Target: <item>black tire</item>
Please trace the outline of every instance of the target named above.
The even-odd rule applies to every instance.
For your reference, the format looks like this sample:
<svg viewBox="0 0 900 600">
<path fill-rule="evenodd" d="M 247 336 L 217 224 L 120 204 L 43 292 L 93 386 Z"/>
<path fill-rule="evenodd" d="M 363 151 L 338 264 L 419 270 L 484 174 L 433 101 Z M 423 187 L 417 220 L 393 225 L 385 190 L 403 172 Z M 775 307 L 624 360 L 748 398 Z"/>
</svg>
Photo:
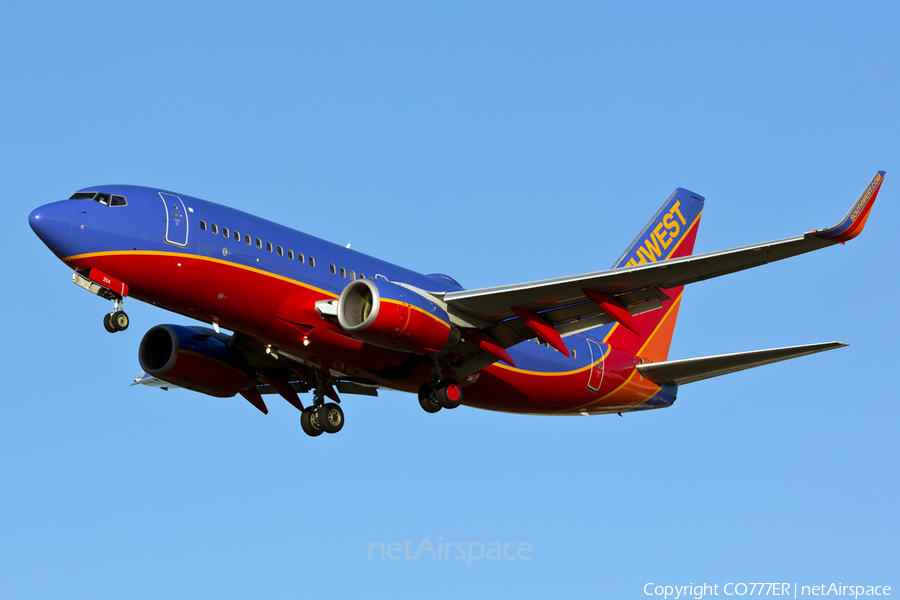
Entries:
<svg viewBox="0 0 900 600">
<path fill-rule="evenodd" d="M 439 384 L 435 393 L 435 398 L 440 406 L 447 409 L 453 409 L 457 407 L 461 404 L 463 395 L 462 390 L 457 381 L 453 379 L 444 379 Z"/>
<path fill-rule="evenodd" d="M 425 383 L 419 388 L 418 397 L 419 403 L 423 410 L 429 413 L 435 413 L 441 410 L 441 406 L 434 398 L 434 387 L 429 383 Z"/>
<path fill-rule="evenodd" d="M 113 314 L 112 319 L 113 324 L 117 331 L 123 331 L 127 329 L 130 323 L 129 318 L 126 313 L 122 311 L 119 311 Z"/>
<path fill-rule="evenodd" d="M 425 383 L 420 388 L 418 394 L 419 403 L 423 410 L 429 413 L 436 413 L 441 409 L 441 405 L 434 399 L 434 386 L 430 383 Z"/>
<path fill-rule="evenodd" d="M 334 403 L 326 403 L 318 409 L 318 420 L 323 430 L 327 433 L 333 434 L 339 432 L 342 428 L 344 424 L 344 415 L 342 410 L 338 404 Z"/>
<path fill-rule="evenodd" d="M 324 430 L 318 426 L 318 421 L 316 416 L 314 419 L 315 413 L 315 407 L 308 407 L 301 412 L 300 419 L 301 427 L 306 434 L 311 437 L 316 437 L 322 434 Z"/>
<path fill-rule="evenodd" d="M 103 318 L 103 324 L 105 329 L 110 333 L 114 333 L 118 331 L 115 327 L 112 318 L 112 314 L 106 313 Z"/>
<path fill-rule="evenodd" d="M 436 413 L 440 411 L 442 407 L 438 402 L 433 399 L 429 397 L 424 398 L 420 397 L 419 399 L 419 403 L 423 410 L 428 413 Z"/>
</svg>

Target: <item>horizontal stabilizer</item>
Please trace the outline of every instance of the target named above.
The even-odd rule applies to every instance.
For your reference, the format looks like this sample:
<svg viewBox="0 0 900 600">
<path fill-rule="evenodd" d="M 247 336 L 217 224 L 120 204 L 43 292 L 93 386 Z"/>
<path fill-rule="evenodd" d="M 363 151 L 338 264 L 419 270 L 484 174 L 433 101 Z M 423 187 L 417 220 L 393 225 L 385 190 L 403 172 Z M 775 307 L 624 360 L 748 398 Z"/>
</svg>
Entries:
<svg viewBox="0 0 900 600">
<path fill-rule="evenodd" d="M 848 345 L 840 342 L 830 342 L 772 349 L 736 353 L 639 365 L 636 367 L 641 376 L 660 385 L 667 384 L 681 385 L 740 371 L 789 359 L 843 347 Z"/>
</svg>

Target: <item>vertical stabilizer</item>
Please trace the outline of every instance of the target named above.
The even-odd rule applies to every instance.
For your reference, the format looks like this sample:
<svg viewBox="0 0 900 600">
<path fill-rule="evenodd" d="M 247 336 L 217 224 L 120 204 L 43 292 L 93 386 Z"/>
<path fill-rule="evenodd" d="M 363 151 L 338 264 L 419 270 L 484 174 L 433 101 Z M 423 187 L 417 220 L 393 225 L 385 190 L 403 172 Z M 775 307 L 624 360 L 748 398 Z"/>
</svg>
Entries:
<svg viewBox="0 0 900 600">
<path fill-rule="evenodd" d="M 626 269 L 638 265 L 691 255 L 693 251 L 697 231 L 704 204 L 704 197 L 679 187 L 667 200 L 614 265 L 614 269 Z M 675 288 L 663 290 L 669 297 L 660 309 L 635 316 L 635 320 L 642 335 L 638 335 L 619 324 L 615 324 L 604 338 L 608 343 L 653 362 L 666 361 L 683 292 L 683 285 Z"/>
</svg>

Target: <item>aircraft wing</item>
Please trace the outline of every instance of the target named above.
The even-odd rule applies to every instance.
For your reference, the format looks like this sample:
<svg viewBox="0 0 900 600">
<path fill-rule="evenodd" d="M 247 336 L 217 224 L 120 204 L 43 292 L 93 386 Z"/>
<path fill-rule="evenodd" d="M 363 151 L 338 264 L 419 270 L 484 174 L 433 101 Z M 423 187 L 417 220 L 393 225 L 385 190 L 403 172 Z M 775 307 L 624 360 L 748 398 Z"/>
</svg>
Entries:
<svg viewBox="0 0 900 600">
<path fill-rule="evenodd" d="M 585 295 L 584 290 L 598 291 L 613 297 L 635 314 L 659 307 L 657 303 L 668 298 L 663 290 L 748 269 L 847 241 L 861 232 L 886 172 L 879 171 L 853 205 L 843 220 L 833 227 L 809 232 L 799 236 L 749 246 L 579 275 L 510 285 L 444 293 L 442 299 L 449 307 L 490 324 L 516 317 L 513 306 L 540 313 L 554 329 L 563 325 L 562 336 L 613 321 L 608 317 L 589 323 L 590 327 L 565 330 L 564 325 L 602 313 Z"/>
<path fill-rule="evenodd" d="M 168 392 L 171 389 L 175 390 L 179 389 L 179 386 L 168 383 L 151 375 L 148 375 L 145 371 L 141 371 L 141 374 L 136 377 L 134 381 L 131 382 L 131 385 L 145 385 L 148 387 L 153 387 L 162 389 Z"/>
<path fill-rule="evenodd" d="M 638 365 L 637 369 L 641 376 L 660 385 L 669 384 L 682 385 L 747 369 L 847 346 L 839 342 L 831 342 L 721 355 Z"/>
<path fill-rule="evenodd" d="M 537 311 L 569 305 L 586 301 L 584 289 L 600 291 L 613 296 L 650 288 L 667 289 L 736 272 L 815 250 L 838 243 L 822 239 L 813 232 L 800 236 L 756 245 L 662 261 L 629 268 L 623 268 L 567 277 L 503 286 L 447 293 L 443 299 L 450 306 L 492 321 L 515 317 L 510 307 L 515 306 Z"/>
<path fill-rule="evenodd" d="M 616 321 L 631 329 L 631 316 L 661 308 L 669 289 L 759 266 L 847 241 L 855 237 L 862 231 L 885 175 L 885 171 L 878 171 L 839 223 L 827 229 L 811 231 L 799 236 L 726 250 L 628 266 L 586 274 L 494 287 L 433 294 L 444 302 L 455 324 L 464 330 L 464 339 L 452 349 L 462 357 L 458 373 L 464 377 L 500 359 L 514 365 L 504 349 L 535 337 L 536 331 L 544 331 L 539 337 L 562 351 L 567 352 L 560 338 Z"/>
</svg>

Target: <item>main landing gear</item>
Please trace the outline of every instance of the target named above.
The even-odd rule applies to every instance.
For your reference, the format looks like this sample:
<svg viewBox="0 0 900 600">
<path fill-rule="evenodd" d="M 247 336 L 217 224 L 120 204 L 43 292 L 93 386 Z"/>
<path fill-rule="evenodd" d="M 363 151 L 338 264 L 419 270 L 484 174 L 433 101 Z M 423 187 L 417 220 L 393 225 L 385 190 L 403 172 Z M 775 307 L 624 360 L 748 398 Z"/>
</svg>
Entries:
<svg viewBox="0 0 900 600">
<path fill-rule="evenodd" d="M 103 316 L 103 323 L 104 327 L 108 332 L 113 333 L 126 330 L 129 325 L 129 316 L 122 310 L 123 304 L 123 300 L 120 298 L 114 298 L 114 311 Z"/>
<path fill-rule="evenodd" d="M 330 385 L 330 377 L 316 370 L 315 375 L 316 383 L 313 406 L 307 407 L 301 412 L 300 421 L 301 427 L 306 434 L 312 437 L 316 437 L 324 433 L 334 434 L 340 431 L 344 424 L 344 413 L 338 404 L 333 402 L 328 403 L 324 402 L 326 388 Z"/>
<path fill-rule="evenodd" d="M 427 413 L 437 413 L 441 408 L 454 409 L 462 403 L 462 389 L 457 381 L 451 378 L 443 378 L 439 366 L 436 361 L 432 374 L 432 381 L 424 384 L 419 388 L 418 396 L 420 405 Z"/>
<path fill-rule="evenodd" d="M 327 403 L 320 406 L 311 406 L 304 409 L 301 414 L 300 419 L 301 426 L 304 432 L 311 437 L 315 437 L 325 433 L 336 433 L 342 429 L 344 422 L 344 417 L 343 412 L 339 405 L 335 403 Z"/>
</svg>

